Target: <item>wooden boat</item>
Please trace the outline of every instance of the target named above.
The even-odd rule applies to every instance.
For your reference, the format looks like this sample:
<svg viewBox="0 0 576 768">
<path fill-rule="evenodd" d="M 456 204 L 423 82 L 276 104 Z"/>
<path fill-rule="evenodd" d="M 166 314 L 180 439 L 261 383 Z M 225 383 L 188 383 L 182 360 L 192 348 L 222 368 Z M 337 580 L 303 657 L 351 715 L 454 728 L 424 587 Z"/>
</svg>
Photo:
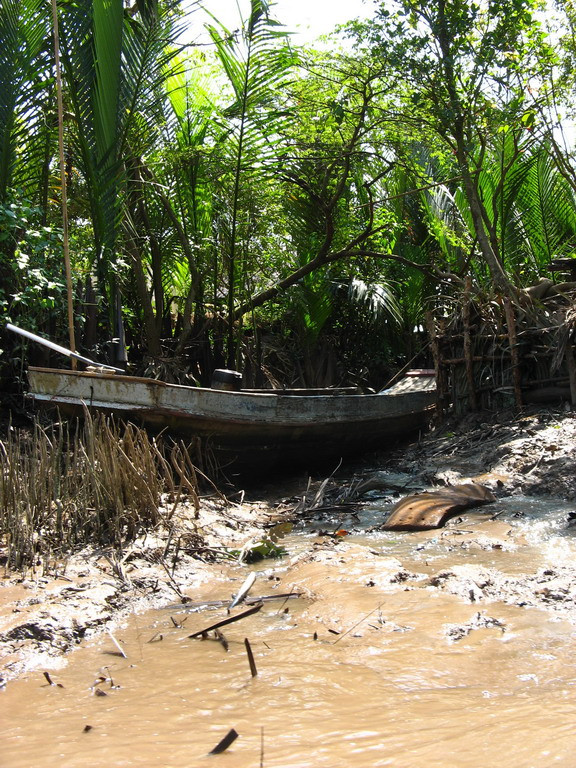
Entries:
<svg viewBox="0 0 576 768">
<path fill-rule="evenodd" d="M 304 464 L 309 466 L 376 449 L 386 449 L 401 437 L 425 427 L 435 400 L 434 372 L 412 372 L 394 387 L 377 394 L 360 394 L 353 389 L 297 390 L 247 390 L 233 391 L 168 384 L 161 381 L 124 375 L 98 369 L 79 371 L 28 367 L 29 395 L 38 405 L 57 407 L 63 414 L 81 416 L 86 408 L 117 415 L 156 430 L 166 429 L 176 434 L 200 437 L 221 463 L 236 467 Z"/>
</svg>

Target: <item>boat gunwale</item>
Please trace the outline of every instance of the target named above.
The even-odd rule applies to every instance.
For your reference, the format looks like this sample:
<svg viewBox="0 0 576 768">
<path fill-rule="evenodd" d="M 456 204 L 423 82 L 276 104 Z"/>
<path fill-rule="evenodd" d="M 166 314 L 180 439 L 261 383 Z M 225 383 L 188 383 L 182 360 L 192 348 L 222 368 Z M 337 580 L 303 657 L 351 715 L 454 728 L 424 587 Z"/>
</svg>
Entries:
<svg viewBox="0 0 576 768">
<path fill-rule="evenodd" d="M 139 377 L 100 371 L 80 371 L 30 366 L 28 370 L 32 373 L 62 375 L 80 379 L 94 379 L 102 381 L 122 383 L 136 383 L 148 386 L 152 385 L 164 389 L 184 390 L 194 393 L 211 393 L 225 396 L 240 397 L 248 399 L 264 399 L 268 400 L 288 398 L 292 401 L 300 399 L 307 402 L 321 399 L 330 401 L 347 399 L 355 401 L 359 399 L 366 400 L 374 399 L 380 401 L 385 398 L 403 398 L 432 392 L 434 390 L 416 390 L 404 392 L 392 392 L 385 390 L 375 393 L 352 392 L 343 394 L 336 389 L 325 388 L 325 394 L 295 394 L 281 390 L 226 390 L 170 383 L 148 377 Z"/>
</svg>

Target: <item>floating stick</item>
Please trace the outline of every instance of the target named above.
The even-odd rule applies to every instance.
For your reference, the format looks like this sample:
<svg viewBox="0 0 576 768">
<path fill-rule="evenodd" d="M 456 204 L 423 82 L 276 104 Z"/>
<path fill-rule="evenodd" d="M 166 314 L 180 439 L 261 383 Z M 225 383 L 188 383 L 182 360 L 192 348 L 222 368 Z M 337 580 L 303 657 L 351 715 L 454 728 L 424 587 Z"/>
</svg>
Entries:
<svg viewBox="0 0 576 768">
<path fill-rule="evenodd" d="M 215 600 L 213 601 L 190 602 L 185 605 L 179 604 L 171 604 L 164 607 L 171 610 L 178 610 L 186 612 L 196 612 L 203 609 L 224 607 L 229 606 L 229 602 L 225 600 Z M 257 596 L 251 597 L 246 597 L 243 602 L 247 605 L 253 605 L 262 602 L 269 602 L 277 600 L 285 600 L 304 597 L 303 593 L 290 592 L 292 593 L 283 593 L 272 595 Z"/>
<path fill-rule="evenodd" d="M 193 639 L 221 627 L 239 620 L 260 611 L 263 606 L 263 602 L 256 605 L 240 614 L 235 615 L 215 623 L 196 632 L 188 636 L 188 639 Z"/>
<path fill-rule="evenodd" d="M 382 607 L 384 605 L 384 601 L 371 611 L 366 614 L 358 621 L 342 634 L 334 632 L 330 629 L 327 631 L 337 634 L 341 635 L 335 640 L 333 644 L 337 644 L 337 643 L 351 632 L 363 622 Z"/>
</svg>

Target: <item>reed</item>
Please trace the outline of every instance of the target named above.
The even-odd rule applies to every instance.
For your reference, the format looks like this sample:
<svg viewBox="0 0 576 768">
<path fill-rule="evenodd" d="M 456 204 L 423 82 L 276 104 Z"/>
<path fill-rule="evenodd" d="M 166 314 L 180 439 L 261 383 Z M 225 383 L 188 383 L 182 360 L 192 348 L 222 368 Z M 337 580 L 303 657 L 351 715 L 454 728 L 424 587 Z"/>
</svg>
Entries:
<svg viewBox="0 0 576 768">
<path fill-rule="evenodd" d="M 150 530 L 162 522 L 168 524 L 175 505 L 167 513 L 162 505 L 164 491 L 179 498 L 183 488 L 198 509 L 198 482 L 190 448 L 183 443 L 169 445 L 158 441 L 138 427 L 86 412 L 84 420 L 73 424 L 57 424 L 45 429 L 36 423 L 32 431 L 20 432 L 10 429 L 6 441 L 0 441 L 0 543 L 4 541 L 8 566 L 20 569 L 49 562 L 51 557 L 61 557 L 87 543 L 119 548 L 145 530 Z"/>
</svg>

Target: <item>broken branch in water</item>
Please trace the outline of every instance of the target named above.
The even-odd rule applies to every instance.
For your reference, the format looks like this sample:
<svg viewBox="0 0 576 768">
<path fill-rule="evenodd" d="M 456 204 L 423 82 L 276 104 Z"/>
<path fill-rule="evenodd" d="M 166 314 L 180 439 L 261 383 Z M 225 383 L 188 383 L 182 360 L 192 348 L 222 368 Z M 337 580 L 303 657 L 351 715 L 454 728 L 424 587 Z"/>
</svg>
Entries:
<svg viewBox="0 0 576 768">
<path fill-rule="evenodd" d="M 64 686 L 60 683 L 55 683 L 52 679 L 50 675 L 47 671 L 44 671 L 43 674 L 49 686 L 55 686 L 60 688 L 64 688 Z"/>
<path fill-rule="evenodd" d="M 222 740 L 211 750 L 209 754 L 219 754 L 223 752 L 238 738 L 239 734 L 234 729 L 230 729 L 230 730 Z"/>
<path fill-rule="evenodd" d="M 257 670 L 253 654 L 249 640 L 245 638 L 244 642 L 247 654 L 251 672 L 252 677 L 256 677 L 258 673 Z"/>
<path fill-rule="evenodd" d="M 223 647 L 226 652 L 229 650 L 229 644 L 225 636 L 217 629 L 215 631 L 215 638 Z"/>
<path fill-rule="evenodd" d="M 256 572 L 251 572 L 245 580 L 240 589 L 234 598 L 230 606 L 230 610 L 240 603 L 245 599 L 253 585 L 256 579 Z"/>
<path fill-rule="evenodd" d="M 199 611 L 203 609 L 227 607 L 230 603 L 225 600 L 217 600 L 213 601 L 206 601 L 190 603 L 185 605 L 173 604 L 165 607 L 172 610 L 191 611 Z M 247 605 L 252 605 L 265 602 L 269 602 L 275 600 L 285 600 L 302 597 L 303 593 L 292 592 L 290 593 L 280 593 L 276 595 L 268 595 L 255 597 L 246 597 L 243 602 Z"/>
<path fill-rule="evenodd" d="M 221 627 L 240 620 L 261 610 L 263 603 L 259 603 L 240 614 L 235 615 L 222 620 L 200 630 L 188 636 L 188 639 L 193 639 Z"/>
</svg>

